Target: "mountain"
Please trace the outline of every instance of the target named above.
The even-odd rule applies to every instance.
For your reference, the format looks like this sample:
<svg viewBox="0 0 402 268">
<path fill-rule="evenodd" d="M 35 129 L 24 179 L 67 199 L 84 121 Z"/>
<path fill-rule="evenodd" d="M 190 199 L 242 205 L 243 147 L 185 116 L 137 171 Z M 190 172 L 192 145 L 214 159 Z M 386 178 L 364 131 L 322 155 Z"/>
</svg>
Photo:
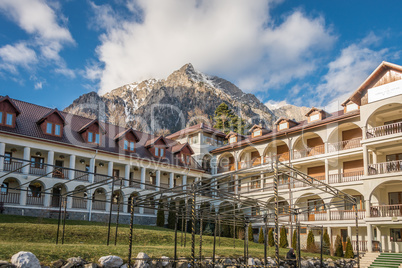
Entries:
<svg viewBox="0 0 402 268">
<path fill-rule="evenodd" d="M 280 108 L 272 111 L 252 94 L 247 94 L 232 83 L 224 79 L 214 76 L 209 76 L 195 70 L 191 64 L 187 64 L 164 79 L 159 80 L 150 79 L 125 85 L 100 96 L 95 91 L 82 95 L 63 111 L 94 118 L 98 117 L 102 120 L 107 120 L 115 124 L 132 126 L 137 129 L 149 132 L 157 132 L 163 129 L 168 129 L 172 133 L 187 126 L 191 116 L 197 116 L 199 121 L 201 117 L 208 119 L 212 116 L 217 106 L 224 102 L 239 115 L 251 124 L 260 123 L 269 128 L 278 117 L 284 115 L 289 118 L 301 119 L 300 115 L 305 115 L 304 109 L 300 111 L 299 107 L 293 106 L 289 109 Z"/>
</svg>

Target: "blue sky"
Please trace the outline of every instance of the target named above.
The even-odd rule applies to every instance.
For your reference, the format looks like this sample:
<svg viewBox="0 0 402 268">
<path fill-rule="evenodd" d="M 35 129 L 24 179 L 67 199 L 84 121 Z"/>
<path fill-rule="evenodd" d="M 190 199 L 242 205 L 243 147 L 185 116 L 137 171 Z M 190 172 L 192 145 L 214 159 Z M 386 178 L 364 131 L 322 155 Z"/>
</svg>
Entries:
<svg viewBox="0 0 402 268">
<path fill-rule="evenodd" d="M 324 107 L 333 111 L 383 60 L 402 65 L 400 54 L 402 41 L 400 24 L 402 5 L 401 1 L 389 1 L 382 5 L 377 1 L 257 0 L 253 1 L 233 0 L 110 0 L 0 0 L 0 94 L 51 107 L 64 108 L 80 95 L 92 91 L 102 94 L 124 84 L 149 78 L 163 78 L 189 61 L 200 71 L 212 75 L 217 75 L 233 82 L 245 91 L 253 93 L 265 103 L 275 106 L 286 103 L 298 105 Z"/>
</svg>

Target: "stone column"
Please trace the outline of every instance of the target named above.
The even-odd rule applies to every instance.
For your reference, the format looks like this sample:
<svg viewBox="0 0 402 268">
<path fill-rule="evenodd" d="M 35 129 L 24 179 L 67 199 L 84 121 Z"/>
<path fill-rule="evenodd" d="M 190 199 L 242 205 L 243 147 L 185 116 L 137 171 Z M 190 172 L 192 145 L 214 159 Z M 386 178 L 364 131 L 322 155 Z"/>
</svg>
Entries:
<svg viewBox="0 0 402 268">
<path fill-rule="evenodd" d="M 0 145 L 0 155 L 3 156 L 4 156 L 5 152 L 5 143 L 1 142 Z M 4 157 L 1 157 L 0 160 L 0 171 L 3 171 L 4 169 Z"/>
<path fill-rule="evenodd" d="M 111 161 L 109 162 L 108 163 L 108 176 L 111 177 L 113 176 L 113 162 Z"/>
<path fill-rule="evenodd" d="M 238 179 L 238 175 L 235 175 L 234 180 L 235 180 L 233 184 L 234 186 L 234 193 L 237 194 L 238 194 L 238 188 L 239 184 Z"/>
<path fill-rule="evenodd" d="M 52 174 L 53 169 L 54 169 L 52 165 L 54 165 L 54 151 L 48 151 L 47 163 L 48 165 L 46 168 L 46 173 L 48 173 L 47 177 L 53 177 L 53 172 Z"/>
<path fill-rule="evenodd" d="M 52 193 L 52 189 L 46 189 L 44 195 L 44 207 L 50 207 L 51 197 Z"/>
<path fill-rule="evenodd" d="M 74 155 L 70 155 L 69 165 L 70 171 L 69 169 L 68 175 L 70 180 L 75 179 L 75 173 L 74 169 L 75 169 L 76 156 Z"/>
<path fill-rule="evenodd" d="M 67 196 L 67 209 L 71 209 L 72 207 L 72 196 Z"/>
<path fill-rule="evenodd" d="M 161 174 L 160 170 L 156 170 L 156 191 L 159 191 L 160 187 L 160 174 Z"/>
<path fill-rule="evenodd" d="M 369 200 L 365 200 L 365 217 L 368 218 L 371 216 L 370 213 L 371 208 L 370 203 L 370 201 Z"/>
<path fill-rule="evenodd" d="M 182 176 L 182 183 L 184 192 L 187 188 L 186 183 L 187 185 L 187 176 L 185 175 Z"/>
<path fill-rule="evenodd" d="M 329 163 L 328 159 L 325 159 L 325 181 L 328 185 L 329 183 Z"/>
<path fill-rule="evenodd" d="M 365 144 L 363 144 L 363 156 L 364 172 L 364 176 L 367 176 L 368 175 L 368 171 L 369 161 L 367 145 Z"/>
<path fill-rule="evenodd" d="M 124 186 L 127 187 L 129 186 L 130 174 L 130 166 L 131 165 L 127 164 L 125 166 L 125 177 L 124 175 L 125 179 Z"/>
<path fill-rule="evenodd" d="M 112 197 L 112 193 L 106 193 L 106 211 L 109 212 L 110 212 L 110 202 Z"/>
<path fill-rule="evenodd" d="M 347 233 L 349 238 L 352 240 L 352 228 L 353 227 L 349 226 L 347 228 Z"/>
<path fill-rule="evenodd" d="M 30 147 L 24 147 L 24 151 L 23 158 L 25 161 L 23 162 L 23 166 L 24 166 L 22 170 L 23 174 L 29 174 L 29 172 L 30 166 L 28 161 L 30 161 Z M 25 166 L 26 165 L 28 166 Z"/>
<path fill-rule="evenodd" d="M 172 173 L 174 172 L 170 173 L 169 180 L 169 187 L 170 189 L 174 188 L 174 173 Z"/>
<path fill-rule="evenodd" d="M 372 252 L 372 239 L 373 241 L 372 225 L 368 223 L 367 224 L 367 238 L 368 236 L 367 244 L 367 248 L 368 252 Z"/>
<path fill-rule="evenodd" d="M 93 173 L 95 172 L 95 159 L 93 158 L 90 159 L 90 164 L 89 171 L 91 174 L 89 176 L 89 181 L 90 183 L 94 183 L 95 179 L 95 177 Z"/>
<path fill-rule="evenodd" d="M 145 189 L 145 185 L 144 182 L 145 184 L 145 180 L 146 168 L 145 167 L 141 167 L 141 186 L 140 184 L 141 189 Z M 143 213 L 144 212 L 140 213 L 143 214 Z M 140 210 L 141 212 L 141 207 Z"/>
<path fill-rule="evenodd" d="M 377 239 L 380 243 L 380 252 L 384 251 L 384 246 L 385 246 L 383 242 L 381 230 L 379 226 L 376 226 L 377 230 Z"/>
</svg>

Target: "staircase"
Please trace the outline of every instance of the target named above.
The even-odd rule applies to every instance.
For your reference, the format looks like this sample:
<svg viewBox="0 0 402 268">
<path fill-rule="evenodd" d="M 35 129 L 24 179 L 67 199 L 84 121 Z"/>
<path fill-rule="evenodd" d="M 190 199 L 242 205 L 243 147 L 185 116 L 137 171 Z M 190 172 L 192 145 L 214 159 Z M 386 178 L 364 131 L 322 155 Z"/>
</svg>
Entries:
<svg viewBox="0 0 402 268">
<path fill-rule="evenodd" d="M 377 258 L 369 264 L 368 268 L 398 268 L 401 266 L 402 262 L 402 253 L 380 253 L 382 254 L 375 253 L 378 254 Z M 361 266 L 362 268 L 367 266 Z"/>
<path fill-rule="evenodd" d="M 379 252 L 375 252 L 369 253 L 368 252 L 364 254 L 364 255 L 360 260 L 360 268 L 366 268 L 370 267 L 370 266 L 380 255 L 380 253 Z M 356 268 L 357 268 L 357 265 L 353 266 Z"/>
</svg>

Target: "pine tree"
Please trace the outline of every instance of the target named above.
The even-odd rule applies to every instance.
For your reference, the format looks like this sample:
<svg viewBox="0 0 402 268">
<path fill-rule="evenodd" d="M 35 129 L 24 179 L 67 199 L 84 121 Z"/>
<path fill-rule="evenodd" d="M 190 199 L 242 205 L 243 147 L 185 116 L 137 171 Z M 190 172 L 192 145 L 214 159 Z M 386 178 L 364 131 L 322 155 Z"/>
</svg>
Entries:
<svg viewBox="0 0 402 268">
<path fill-rule="evenodd" d="M 171 229 L 175 229 L 176 219 L 176 205 L 174 201 L 172 201 L 169 206 L 168 221 L 168 228 Z"/>
<path fill-rule="evenodd" d="M 286 230 L 287 229 L 282 227 L 280 230 L 280 240 L 279 247 L 283 248 L 287 248 L 289 246 L 288 241 Z"/>
<path fill-rule="evenodd" d="M 292 242 L 292 248 L 296 250 L 297 244 L 297 230 L 295 229 L 293 233 Z"/>
<path fill-rule="evenodd" d="M 270 230 L 269 228 L 268 237 L 268 245 L 271 247 L 275 246 L 274 236 L 272 227 Z"/>
<path fill-rule="evenodd" d="M 323 236 L 323 254 L 330 255 L 330 240 L 329 235 L 326 229 L 325 230 Z"/>
<path fill-rule="evenodd" d="M 230 109 L 226 103 L 221 103 L 216 109 L 214 113 L 214 123 L 215 121 L 214 127 L 226 133 L 227 134 L 231 131 L 235 132 L 236 133 L 243 134 L 244 132 L 245 123 L 243 119 L 239 117 Z"/>
<path fill-rule="evenodd" d="M 335 241 L 334 252 L 335 250 L 335 256 L 339 257 L 343 257 L 343 249 L 341 237 L 338 234 Z"/>
<path fill-rule="evenodd" d="M 159 227 L 164 227 L 165 218 L 165 214 L 163 210 L 163 206 L 164 205 L 160 204 L 157 213 L 156 225 Z"/>
<path fill-rule="evenodd" d="M 249 224 L 248 229 L 248 240 L 254 242 L 253 231 L 251 224 Z"/>
<path fill-rule="evenodd" d="M 348 237 L 347 236 L 346 248 L 344 257 L 347 258 L 354 258 L 354 254 L 353 249 L 350 238 Z"/>
<path fill-rule="evenodd" d="M 264 242 L 264 234 L 263 229 L 261 226 L 259 234 L 258 243 L 263 244 Z"/>
<path fill-rule="evenodd" d="M 316 252 L 317 248 L 316 248 L 314 235 L 311 229 L 308 234 L 307 241 L 307 251 L 310 252 Z"/>
</svg>

